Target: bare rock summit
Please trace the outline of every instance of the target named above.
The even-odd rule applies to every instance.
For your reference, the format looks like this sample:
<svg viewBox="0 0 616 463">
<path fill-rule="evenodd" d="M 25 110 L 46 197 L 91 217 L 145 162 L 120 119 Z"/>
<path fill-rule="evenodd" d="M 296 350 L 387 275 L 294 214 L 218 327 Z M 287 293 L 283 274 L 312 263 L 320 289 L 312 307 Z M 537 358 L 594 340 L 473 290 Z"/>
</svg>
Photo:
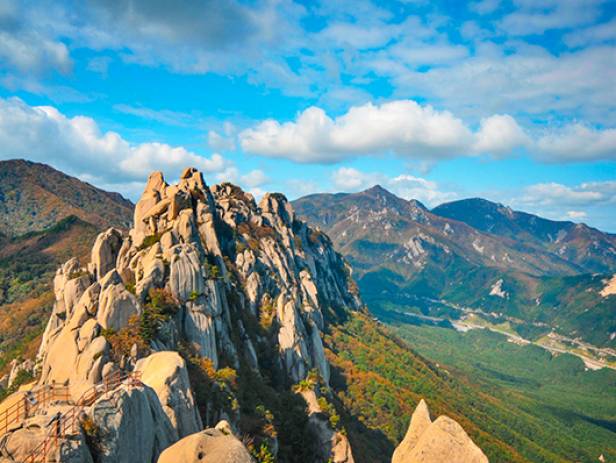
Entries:
<svg viewBox="0 0 616 463">
<path fill-rule="evenodd" d="M 440 416 L 435 421 L 431 421 L 427 405 L 422 398 L 413 414 L 406 434 L 403 440 L 396 449 L 392 458 L 392 463 L 442 463 L 446 462 L 465 463 L 488 463 L 488 459 L 481 450 L 471 439 L 457 422 L 446 416 Z"/>
</svg>

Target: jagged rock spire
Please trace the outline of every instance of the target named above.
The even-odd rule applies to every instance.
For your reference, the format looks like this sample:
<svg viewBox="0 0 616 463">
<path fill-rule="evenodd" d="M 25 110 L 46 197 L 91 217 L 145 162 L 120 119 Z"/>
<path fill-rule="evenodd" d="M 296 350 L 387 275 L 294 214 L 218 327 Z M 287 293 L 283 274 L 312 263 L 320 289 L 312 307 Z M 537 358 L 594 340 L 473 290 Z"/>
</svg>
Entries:
<svg viewBox="0 0 616 463">
<path fill-rule="evenodd" d="M 422 398 L 412 415 L 408 430 L 403 440 L 396 449 L 392 458 L 392 463 L 441 463 L 445 462 L 468 463 L 488 463 L 488 460 L 479 447 L 477 447 L 464 430 L 457 422 L 446 416 L 441 416 L 432 423 L 427 405 Z"/>
<path fill-rule="evenodd" d="M 135 208 L 134 223 L 128 234 L 113 228 L 98 235 L 91 254 L 91 262 L 84 266 L 73 258 L 59 269 L 54 280 L 56 302 L 40 348 L 41 384 L 67 384 L 74 398 L 116 372 L 136 369 L 143 372 L 154 392 L 118 392 L 105 403 L 95 419 L 105 419 L 113 401 L 120 401 L 127 412 L 134 406 L 142 407 L 158 396 L 155 415 L 145 413 L 156 439 L 145 453 L 152 456 L 202 423 L 188 410 L 194 404 L 177 351 L 183 348 L 199 359 L 207 359 L 214 370 L 225 366 L 239 371 L 241 365 L 248 365 L 256 375 L 263 375 L 262 363 L 283 372 L 282 387 L 288 387 L 304 379 L 313 370 L 327 386 L 330 372 L 321 336 L 327 322 L 341 318 L 348 310 L 360 310 L 362 305 L 345 262 L 334 250 L 329 238 L 297 219 L 291 205 L 282 194 L 266 194 L 257 205 L 252 195 L 229 183 L 209 187 L 196 169 L 186 168 L 176 185 L 168 185 L 161 172 L 152 173 Z M 161 304 L 171 304 L 174 310 L 156 317 L 156 329 L 149 328 L 147 338 L 135 341 L 130 351 L 120 351 L 111 341 L 116 334 L 124 343 L 131 342 L 136 318 L 141 327 L 151 322 L 152 310 L 161 310 Z M 353 461 L 348 441 L 326 423 L 319 423 L 320 437 L 334 441 L 330 447 L 347 462 Z M 211 425 L 225 417 L 235 426 L 239 421 L 239 410 L 213 410 L 202 424 Z M 127 438 L 117 432 L 117 439 L 108 445 L 118 453 Z M 264 351 L 256 346 L 268 346 L 265 352 L 274 358 L 261 358 Z M 171 364 L 156 369 L 160 362 Z M 124 423 L 131 430 L 134 423 Z M 152 372 L 158 369 L 163 378 Z M 170 392 L 169 383 L 177 386 Z"/>
</svg>

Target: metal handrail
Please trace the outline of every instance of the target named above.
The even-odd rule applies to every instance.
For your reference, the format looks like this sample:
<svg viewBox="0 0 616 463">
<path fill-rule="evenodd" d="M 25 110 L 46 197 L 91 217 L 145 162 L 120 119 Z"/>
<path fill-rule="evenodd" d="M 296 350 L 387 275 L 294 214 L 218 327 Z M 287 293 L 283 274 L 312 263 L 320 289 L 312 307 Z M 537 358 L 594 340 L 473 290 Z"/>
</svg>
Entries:
<svg viewBox="0 0 616 463">
<path fill-rule="evenodd" d="M 133 387 L 142 385 L 140 380 L 141 376 L 141 372 L 127 372 L 116 371 L 102 382 L 93 386 L 84 392 L 74 406 L 68 411 L 61 415 L 58 415 L 50 422 L 53 426 L 43 441 L 29 454 L 24 463 L 45 463 L 49 454 L 55 449 L 59 448 L 59 439 L 64 437 L 68 434 L 74 434 L 77 430 L 77 425 L 79 421 L 79 413 L 83 407 L 92 405 L 97 400 L 120 385 L 125 382 L 129 387 Z"/>
<path fill-rule="evenodd" d="M 0 415 L 0 436 L 4 435 L 12 424 L 16 422 L 21 421 L 29 417 L 34 412 L 40 408 L 45 406 L 53 400 L 61 400 L 68 401 L 69 397 L 69 391 L 67 386 L 44 385 L 36 389 L 22 393 L 22 398 L 6 409 Z"/>
</svg>

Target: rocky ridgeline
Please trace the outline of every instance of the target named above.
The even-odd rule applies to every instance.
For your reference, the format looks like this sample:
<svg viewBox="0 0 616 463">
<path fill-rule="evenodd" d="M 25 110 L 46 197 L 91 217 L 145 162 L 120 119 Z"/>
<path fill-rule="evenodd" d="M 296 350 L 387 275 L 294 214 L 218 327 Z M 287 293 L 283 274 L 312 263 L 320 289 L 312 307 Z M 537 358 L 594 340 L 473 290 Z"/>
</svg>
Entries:
<svg viewBox="0 0 616 463">
<path fill-rule="evenodd" d="M 241 414 L 232 388 L 226 388 L 227 406 L 208 401 L 198 404 L 187 373 L 185 358 L 204 366 L 206 372 L 224 371 L 231 376 L 248 369 L 254 377 L 271 378 L 271 370 L 279 371 L 274 387 L 288 389 L 310 377 L 321 385 L 319 394 L 327 394 L 330 373 L 321 338 L 325 325 L 362 306 L 346 263 L 334 250 L 327 236 L 296 219 L 292 207 L 281 194 L 266 194 L 258 204 L 250 194 L 229 183 L 208 188 L 198 170 L 186 169 L 177 185 L 168 185 L 159 171 L 152 174 L 135 209 L 133 229 L 126 235 L 113 227 L 97 237 L 87 266 L 72 258 L 58 270 L 54 280 L 55 304 L 38 352 L 39 385 L 67 385 L 72 399 L 32 416 L 3 438 L 2 454 L 11 461 L 21 461 L 48 431 L 46 423 L 51 413 L 62 412 L 86 393 L 121 371 L 140 371 L 143 386 L 121 385 L 81 410 L 81 430 L 60 449 L 76 461 L 123 462 L 155 462 L 160 454 L 179 440 L 226 419 L 229 432 L 210 431 L 187 445 L 196 448 L 206 442 L 241 431 Z M 318 456 L 324 461 L 348 462 L 354 460 L 346 437 L 333 429 L 325 418 L 316 413 L 309 421 L 319 440 Z M 276 454 L 276 433 L 270 433 L 267 449 Z"/>
</svg>

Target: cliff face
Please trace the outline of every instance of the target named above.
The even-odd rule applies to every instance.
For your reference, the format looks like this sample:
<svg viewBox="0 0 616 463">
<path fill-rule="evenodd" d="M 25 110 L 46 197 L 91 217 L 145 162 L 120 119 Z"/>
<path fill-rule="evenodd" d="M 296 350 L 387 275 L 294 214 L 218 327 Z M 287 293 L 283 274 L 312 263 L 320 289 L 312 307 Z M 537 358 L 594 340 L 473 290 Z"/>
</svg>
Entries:
<svg viewBox="0 0 616 463">
<path fill-rule="evenodd" d="M 344 319 L 348 312 L 362 309 L 346 263 L 333 249 L 329 238 L 298 220 L 284 195 L 266 194 L 257 206 L 254 197 L 227 183 L 209 188 L 198 171 L 186 168 L 177 185 L 167 185 L 161 173 L 153 173 L 135 209 L 134 226 L 126 236 L 112 228 L 98 236 L 86 266 L 73 257 L 58 270 L 54 280 L 55 304 L 38 353 L 40 372 L 39 388 L 66 384 L 69 396 L 62 405 L 70 410 L 76 403 L 89 432 L 80 438 L 79 451 L 101 461 L 156 461 L 160 453 L 179 439 L 226 418 L 232 431 L 252 437 L 253 451 L 274 454 L 284 445 L 288 429 L 278 429 L 280 419 L 266 407 L 276 401 L 257 396 L 261 390 L 290 394 L 292 389 L 311 390 L 327 405 L 330 368 L 324 353 L 322 334 L 328 323 Z M 304 411 L 298 428 L 315 436 L 314 461 L 353 461 L 348 441 L 316 410 Z M 81 401 L 94 387 L 110 382 L 115 389 L 103 395 L 96 394 L 92 404 Z M 113 378 L 123 378 L 132 371 L 140 375 L 128 381 L 112 382 Z M 140 430 L 147 430 L 148 439 L 140 439 Z M 30 432 L 28 421 L 19 432 Z"/>
</svg>

